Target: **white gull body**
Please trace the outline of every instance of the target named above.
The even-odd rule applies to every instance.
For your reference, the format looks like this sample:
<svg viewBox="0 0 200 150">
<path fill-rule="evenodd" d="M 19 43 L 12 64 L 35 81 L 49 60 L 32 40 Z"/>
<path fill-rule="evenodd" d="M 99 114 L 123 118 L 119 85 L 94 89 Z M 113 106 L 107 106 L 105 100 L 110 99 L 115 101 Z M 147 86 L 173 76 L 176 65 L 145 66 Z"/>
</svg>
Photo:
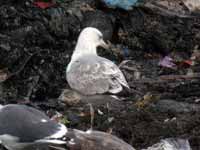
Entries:
<svg viewBox="0 0 200 150">
<path fill-rule="evenodd" d="M 100 94 L 108 92 L 113 94 L 121 92 L 123 89 L 123 87 L 129 88 L 128 84 L 123 74 L 117 65 L 116 65 L 111 61 L 105 58 L 101 57 L 97 55 L 97 47 L 100 46 L 106 48 L 108 47 L 106 43 L 104 42 L 102 33 L 97 29 L 92 27 L 86 27 L 80 34 L 77 43 L 70 62 L 67 67 L 66 74 L 67 81 L 71 88 L 85 95 L 91 95 Z"/>
</svg>

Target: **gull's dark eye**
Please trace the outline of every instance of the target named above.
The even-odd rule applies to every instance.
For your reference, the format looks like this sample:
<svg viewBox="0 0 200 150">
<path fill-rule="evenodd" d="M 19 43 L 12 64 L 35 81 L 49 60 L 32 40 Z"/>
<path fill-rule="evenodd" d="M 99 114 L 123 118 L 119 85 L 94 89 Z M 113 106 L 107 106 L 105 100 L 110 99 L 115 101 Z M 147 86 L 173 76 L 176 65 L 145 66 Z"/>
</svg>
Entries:
<svg viewBox="0 0 200 150">
<path fill-rule="evenodd" d="M 104 38 L 103 37 L 101 34 L 99 37 L 100 40 Z"/>
</svg>

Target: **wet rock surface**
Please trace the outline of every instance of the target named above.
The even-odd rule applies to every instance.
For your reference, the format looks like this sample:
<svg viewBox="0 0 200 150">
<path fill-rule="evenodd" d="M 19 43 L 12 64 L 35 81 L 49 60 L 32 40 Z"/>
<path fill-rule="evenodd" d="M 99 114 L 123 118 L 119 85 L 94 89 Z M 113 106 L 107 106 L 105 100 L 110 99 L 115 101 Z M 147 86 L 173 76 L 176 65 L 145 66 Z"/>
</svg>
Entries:
<svg viewBox="0 0 200 150">
<path fill-rule="evenodd" d="M 0 101 L 2 104 L 13 103 L 27 103 L 46 112 L 57 111 L 61 112 L 67 119 L 66 125 L 71 128 L 75 128 L 81 130 L 88 130 L 91 126 L 91 115 L 88 103 L 92 103 L 95 111 L 93 128 L 96 130 L 111 132 L 137 149 L 147 148 L 165 138 L 183 138 L 188 139 L 193 150 L 200 150 L 200 113 L 199 115 L 200 108 L 199 104 L 200 98 L 200 72 L 199 57 L 195 56 L 195 65 L 185 64 L 184 61 L 190 59 L 195 49 L 198 52 L 199 45 L 200 21 L 198 13 L 192 13 L 180 4 L 180 7 L 176 5 L 176 11 L 168 12 L 169 6 L 164 3 L 155 3 L 148 1 L 145 5 L 139 6 L 130 11 L 126 11 L 118 9 L 109 9 L 99 3 L 91 1 L 73 0 L 69 0 L 61 2 L 57 2 L 56 6 L 46 9 L 42 9 L 35 6 L 32 1 L 14 1 L 0 2 Z M 86 98 L 72 105 L 67 105 L 60 102 L 59 97 L 64 89 L 69 88 L 65 76 L 65 70 L 69 61 L 79 33 L 85 26 L 91 26 L 99 28 L 103 33 L 106 39 L 112 41 L 114 45 L 118 45 L 121 51 L 119 56 L 118 51 L 111 52 L 107 52 L 100 50 L 99 53 L 119 64 L 127 79 L 132 90 L 129 94 L 126 93 L 119 96 L 119 100 L 108 99 L 104 97 Z M 177 62 L 177 67 L 174 69 L 158 67 L 158 61 L 164 53 L 169 53 L 174 57 Z M 177 0 L 170 7 L 171 10 L 175 10 L 172 6 L 179 4 Z M 123 59 L 129 59 L 130 61 L 120 64 Z"/>
</svg>

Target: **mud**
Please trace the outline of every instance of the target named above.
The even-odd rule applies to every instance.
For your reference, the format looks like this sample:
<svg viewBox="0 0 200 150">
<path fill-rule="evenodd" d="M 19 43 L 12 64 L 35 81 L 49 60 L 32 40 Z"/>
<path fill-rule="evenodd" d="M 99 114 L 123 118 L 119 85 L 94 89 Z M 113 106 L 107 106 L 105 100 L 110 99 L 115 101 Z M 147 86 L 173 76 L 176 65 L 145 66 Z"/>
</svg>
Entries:
<svg viewBox="0 0 200 150">
<path fill-rule="evenodd" d="M 54 112 L 58 111 L 64 115 L 68 121 L 66 125 L 71 128 L 86 130 L 91 127 L 91 119 L 89 107 L 87 103 L 82 102 L 73 106 L 65 105 L 58 100 L 58 98 L 63 90 L 69 87 L 65 78 L 65 70 L 69 61 L 79 33 L 81 29 L 87 26 L 93 26 L 99 28 L 103 33 L 106 39 L 110 41 L 121 49 L 121 54 L 99 50 L 99 54 L 104 56 L 114 61 L 119 64 L 126 59 L 131 60 L 120 67 L 125 75 L 131 87 L 131 92 L 120 95 L 120 100 L 105 100 L 101 103 L 92 101 L 95 112 L 93 128 L 96 130 L 110 132 L 127 142 L 137 149 L 147 148 L 165 138 L 185 138 L 189 140 L 193 150 L 200 150 L 200 107 L 199 103 L 200 99 L 200 68 L 199 59 L 195 59 L 195 65 L 181 64 L 184 60 L 190 59 L 194 49 L 198 50 L 199 46 L 200 20 L 198 14 L 193 14 L 188 12 L 181 6 L 178 12 L 169 13 L 166 8 L 154 3 L 139 6 L 128 12 L 118 9 L 108 9 L 100 3 L 89 1 L 68 1 L 58 2 L 57 6 L 46 9 L 41 9 L 33 5 L 32 1 L 11 1 L 1 2 L 0 11 L 0 99 L 1 104 L 16 103 L 25 103 L 46 112 Z M 177 62 L 177 68 L 174 69 L 158 67 L 158 61 L 166 54 L 170 54 Z"/>
</svg>

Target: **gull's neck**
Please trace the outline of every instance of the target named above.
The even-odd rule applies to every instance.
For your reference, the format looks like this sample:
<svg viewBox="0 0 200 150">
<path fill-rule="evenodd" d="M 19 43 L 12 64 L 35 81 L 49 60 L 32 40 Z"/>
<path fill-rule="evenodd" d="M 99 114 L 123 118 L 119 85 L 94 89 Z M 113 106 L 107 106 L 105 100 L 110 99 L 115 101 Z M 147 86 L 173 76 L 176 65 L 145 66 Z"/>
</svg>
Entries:
<svg viewBox="0 0 200 150">
<path fill-rule="evenodd" d="M 95 49 L 97 49 L 95 44 L 89 43 L 90 44 L 85 43 L 81 42 L 83 43 L 78 43 L 76 46 L 71 58 L 71 60 L 67 67 L 67 72 L 70 70 L 71 66 L 73 63 L 74 62 L 81 57 L 85 57 L 87 55 L 93 55 L 97 56 L 97 52 L 96 52 L 97 50 Z"/>
<path fill-rule="evenodd" d="M 71 59 L 71 62 L 76 60 L 81 57 L 84 57 L 86 55 L 97 55 L 97 49 L 95 44 L 89 43 L 90 44 L 82 42 L 80 44 L 79 42 L 76 46 Z"/>
</svg>

